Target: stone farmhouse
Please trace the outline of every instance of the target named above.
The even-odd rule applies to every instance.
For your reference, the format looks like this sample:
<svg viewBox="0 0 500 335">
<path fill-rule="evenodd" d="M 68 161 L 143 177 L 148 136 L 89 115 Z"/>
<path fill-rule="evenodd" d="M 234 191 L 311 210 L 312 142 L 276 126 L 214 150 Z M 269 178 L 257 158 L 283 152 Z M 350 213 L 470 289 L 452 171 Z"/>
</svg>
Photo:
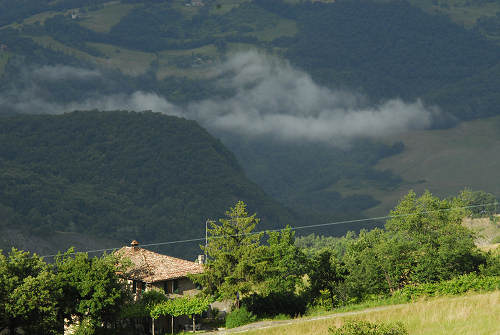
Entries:
<svg viewBox="0 0 500 335">
<path fill-rule="evenodd" d="M 194 295 L 199 292 L 199 288 L 187 277 L 191 274 L 198 274 L 203 272 L 203 260 L 200 256 L 197 262 L 189 261 L 157 253 L 140 247 L 138 242 L 134 240 L 130 246 L 125 246 L 115 252 L 125 258 L 130 260 L 132 264 L 131 268 L 123 275 L 131 287 L 136 299 L 140 299 L 142 292 L 153 289 L 160 289 L 164 291 L 170 299 L 184 295 Z M 171 331 L 172 323 L 175 330 L 190 324 L 188 316 L 176 318 L 174 323 L 164 318 L 156 321 L 154 327 L 159 333 L 163 334 Z"/>
</svg>

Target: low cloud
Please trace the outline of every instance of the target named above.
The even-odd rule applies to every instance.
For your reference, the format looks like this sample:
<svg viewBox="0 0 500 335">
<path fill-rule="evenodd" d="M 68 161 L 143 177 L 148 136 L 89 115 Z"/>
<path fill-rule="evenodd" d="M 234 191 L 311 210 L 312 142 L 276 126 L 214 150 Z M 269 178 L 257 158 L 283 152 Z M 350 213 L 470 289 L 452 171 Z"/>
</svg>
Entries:
<svg viewBox="0 0 500 335">
<path fill-rule="evenodd" d="M 375 105 L 369 103 L 366 98 L 360 95 L 343 91 L 336 91 L 316 84 L 306 72 L 296 69 L 287 62 L 275 57 L 256 52 L 236 53 L 214 71 L 214 83 L 220 87 L 230 89 L 236 93 L 230 98 L 214 98 L 191 103 L 182 108 L 169 102 L 163 97 L 153 93 L 137 91 L 131 94 L 115 94 L 103 96 L 95 92 L 81 99 L 64 103 L 50 102 L 44 96 L 40 81 L 89 80 L 99 78 L 103 74 L 94 70 L 87 70 L 64 66 L 43 67 L 34 71 L 22 90 L 18 88 L 0 96 L 0 106 L 15 112 L 34 113 L 60 113 L 75 110 L 147 110 L 194 119 L 215 133 L 228 132 L 241 136 L 258 137 L 267 136 L 286 141 L 308 141 L 325 142 L 337 145 L 344 145 L 357 138 L 373 138 L 406 131 L 412 129 L 423 129 L 431 127 L 435 119 L 439 119 L 441 112 L 436 108 L 427 106 L 419 100 L 409 103 L 394 99 Z"/>
<path fill-rule="evenodd" d="M 254 52 L 233 55 L 219 70 L 219 84 L 237 91 L 230 99 L 207 100 L 192 104 L 188 108 L 189 114 L 211 128 L 252 136 L 271 136 L 285 140 L 303 140 L 339 143 L 362 137 L 376 137 L 406 131 L 410 129 L 421 129 L 430 127 L 435 117 L 440 113 L 437 108 L 426 107 L 421 101 L 406 103 L 398 99 L 391 100 L 371 107 L 363 97 L 352 93 L 332 90 L 315 83 L 307 73 L 293 68 L 290 64 L 279 59 Z"/>
<path fill-rule="evenodd" d="M 32 90 L 21 93 L 21 98 L 13 102 L 12 99 L 0 96 L 0 109 L 3 105 L 5 109 L 19 113 L 42 114 L 61 114 L 66 112 L 78 110 L 82 111 L 87 110 L 100 110 L 104 111 L 119 110 L 139 111 L 150 110 L 176 116 L 185 116 L 180 109 L 163 98 L 154 93 L 135 92 L 129 95 L 125 94 L 119 94 L 104 96 L 97 96 L 83 100 L 63 104 L 55 102 L 50 102 L 34 95 Z"/>
</svg>

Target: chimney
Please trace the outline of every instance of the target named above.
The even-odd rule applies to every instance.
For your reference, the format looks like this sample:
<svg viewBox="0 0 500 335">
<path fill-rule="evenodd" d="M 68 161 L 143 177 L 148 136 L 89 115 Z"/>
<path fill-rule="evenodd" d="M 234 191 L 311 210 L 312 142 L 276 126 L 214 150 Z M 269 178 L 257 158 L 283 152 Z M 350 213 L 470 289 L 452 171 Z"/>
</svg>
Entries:
<svg viewBox="0 0 500 335">
<path fill-rule="evenodd" d="M 199 264 L 204 264 L 204 255 L 198 255 L 197 262 Z"/>
<path fill-rule="evenodd" d="M 135 240 L 134 239 L 131 243 L 131 247 L 132 246 L 134 250 L 138 250 L 139 248 L 139 242 Z"/>
</svg>

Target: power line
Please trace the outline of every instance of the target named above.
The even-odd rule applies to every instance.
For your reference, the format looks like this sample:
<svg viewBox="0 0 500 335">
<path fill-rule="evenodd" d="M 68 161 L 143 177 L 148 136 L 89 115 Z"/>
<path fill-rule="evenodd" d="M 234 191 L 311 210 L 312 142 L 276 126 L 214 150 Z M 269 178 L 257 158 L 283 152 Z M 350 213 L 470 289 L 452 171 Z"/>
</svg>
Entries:
<svg viewBox="0 0 500 335">
<path fill-rule="evenodd" d="M 320 224 L 290 227 L 290 230 L 297 230 L 322 227 L 334 225 L 356 223 L 381 220 L 401 217 L 405 217 L 418 214 L 427 214 L 462 209 L 467 209 L 480 207 L 484 207 L 492 205 L 499 205 L 497 201 L 492 203 L 477 205 L 472 205 L 460 207 L 446 208 L 415 213 L 410 213 L 394 215 L 348 220 L 332 222 Z M 205 241 L 205 238 L 194 238 L 192 239 L 178 240 L 154 243 L 146 244 L 141 244 L 141 247 L 148 247 L 164 245 L 168 245 L 182 243 Z M 235 237 L 246 236 L 264 233 L 280 231 L 285 228 L 281 228 L 279 229 L 273 229 L 243 234 L 239 234 L 227 236 L 219 236 L 211 237 L 208 239 L 213 239 L 229 237 Z M 112 248 L 81 251 L 76 251 L 69 254 L 84 253 L 94 253 L 112 251 L 116 251 L 122 247 Z M 58 256 L 61 254 L 55 254 L 51 255 L 39 256 L 43 258 L 49 258 Z"/>
</svg>

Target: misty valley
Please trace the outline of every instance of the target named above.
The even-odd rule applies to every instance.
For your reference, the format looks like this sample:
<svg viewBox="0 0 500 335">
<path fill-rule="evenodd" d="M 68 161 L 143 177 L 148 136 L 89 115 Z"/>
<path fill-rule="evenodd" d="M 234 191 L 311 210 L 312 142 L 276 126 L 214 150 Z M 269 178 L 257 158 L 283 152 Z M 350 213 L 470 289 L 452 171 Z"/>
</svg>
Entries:
<svg viewBox="0 0 500 335">
<path fill-rule="evenodd" d="M 188 1 L 100 1 L 66 0 L 57 2 L 29 1 L 19 7 L 11 0 L 2 0 L 0 19 L 0 102 L 3 178 L 2 225 L 9 233 L 6 246 L 19 229 L 44 240 L 45 231 L 67 231 L 96 235 L 107 220 L 108 242 L 127 239 L 132 233 L 152 241 L 170 236 L 146 233 L 164 221 L 182 228 L 175 233 L 180 237 L 194 226 L 193 235 L 202 234 L 204 220 L 218 214 L 234 199 L 248 200 L 250 207 L 267 218 L 269 228 L 300 222 L 309 224 L 386 214 L 409 189 L 429 190 L 441 196 L 449 196 L 469 187 L 500 195 L 500 189 L 485 181 L 485 176 L 493 177 L 499 164 L 494 158 L 486 172 L 479 168 L 460 168 L 461 175 L 432 177 L 424 164 L 410 174 L 405 166 L 409 157 L 421 161 L 446 135 L 440 136 L 420 147 L 410 140 L 442 131 L 450 138 L 472 120 L 491 118 L 487 125 L 494 137 L 487 146 L 496 147 L 498 93 L 499 45 L 495 42 L 494 17 L 479 16 L 475 24 L 461 24 L 448 7 L 399 1 L 339 1 L 335 3 L 302 1 L 203 1 L 195 7 Z M 75 111 L 150 111 L 196 122 L 224 145 L 234 156 L 227 168 L 234 169 L 244 183 L 232 185 L 229 192 L 214 192 L 224 188 L 213 173 L 204 173 L 212 187 L 210 199 L 220 205 L 203 204 L 208 186 L 197 185 L 198 170 L 189 178 L 191 206 L 172 184 L 168 196 L 151 184 L 174 177 L 178 172 L 164 170 L 158 175 L 151 172 L 166 163 L 152 162 L 140 183 L 132 171 L 146 169 L 146 156 L 125 164 L 120 160 L 129 158 L 105 154 L 109 149 L 127 155 L 143 150 L 161 158 L 166 147 L 152 148 L 165 140 L 188 144 L 168 127 L 153 131 L 137 114 L 63 114 Z M 448 147 L 454 166 L 463 164 L 473 148 L 459 141 Z M 324 228 L 318 232 L 337 236 L 351 230 L 383 225 L 379 222 Z M 168 160 L 188 172 L 198 159 L 187 152 L 187 161 L 174 153 Z M 463 4 L 449 0 L 451 6 L 473 12 L 491 4 L 478 3 Z M 134 184 L 145 188 L 134 201 L 123 191 Z M 55 143 L 64 143 L 62 162 L 53 152 Z M 107 176 L 106 164 L 116 164 L 115 177 Z M 84 128 L 99 126 L 111 139 Z M 134 133 L 143 128 L 141 136 L 128 136 L 121 141 L 121 132 Z M 185 150 L 168 145 L 168 150 L 181 153 Z M 74 138 L 60 134 L 70 128 Z M 110 196 L 99 200 L 98 193 L 105 192 Z M 43 184 L 43 191 L 29 192 Z M 30 239 L 19 237 L 20 246 Z M 40 242 L 46 249 L 52 243 Z M 62 115 L 53 119 L 43 115 Z M 443 147 L 439 155 L 448 155 Z M 88 156 L 69 154 L 76 151 Z M 124 206 L 131 201 L 136 207 Z"/>
<path fill-rule="evenodd" d="M 500 185 L 497 181 L 500 162 L 500 4 L 499 0 L 0 0 L 0 335 L 162 335 L 201 332 L 205 334 L 396 335 L 498 334 L 500 309 Z"/>
</svg>

